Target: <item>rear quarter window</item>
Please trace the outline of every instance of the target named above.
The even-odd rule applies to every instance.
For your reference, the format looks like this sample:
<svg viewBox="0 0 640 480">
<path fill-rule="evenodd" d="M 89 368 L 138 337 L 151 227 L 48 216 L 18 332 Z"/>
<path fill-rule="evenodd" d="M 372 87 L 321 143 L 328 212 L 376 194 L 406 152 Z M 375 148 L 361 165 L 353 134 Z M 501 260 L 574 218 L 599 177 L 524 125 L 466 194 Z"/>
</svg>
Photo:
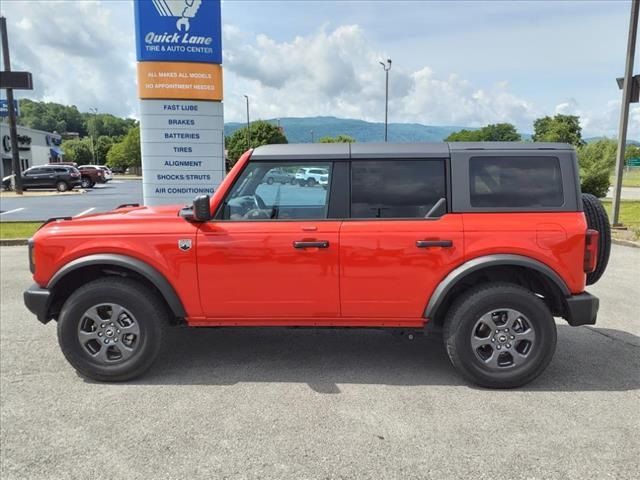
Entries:
<svg viewBox="0 0 640 480">
<path fill-rule="evenodd" d="M 542 156 L 538 157 L 530 156 L 503 156 L 497 157 L 484 156 L 469 158 L 470 203 L 472 207 L 481 208 L 534 208 L 559 207 L 564 204 L 564 197 L 562 177 L 559 158 L 550 156 Z"/>
</svg>

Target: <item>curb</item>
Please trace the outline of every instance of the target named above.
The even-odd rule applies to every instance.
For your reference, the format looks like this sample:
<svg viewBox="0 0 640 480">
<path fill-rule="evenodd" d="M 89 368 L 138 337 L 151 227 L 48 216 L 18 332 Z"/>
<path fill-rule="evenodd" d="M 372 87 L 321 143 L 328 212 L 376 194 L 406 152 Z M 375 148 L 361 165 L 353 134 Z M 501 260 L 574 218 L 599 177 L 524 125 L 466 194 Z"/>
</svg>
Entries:
<svg viewBox="0 0 640 480">
<path fill-rule="evenodd" d="M 18 238 L 14 239 L 0 239 L 0 246 L 20 246 L 24 245 L 24 246 L 28 245 L 28 240 L 30 239 L 24 238 Z"/>
<path fill-rule="evenodd" d="M 640 243 L 629 240 L 618 239 L 612 238 L 611 240 L 613 244 L 636 248 L 640 248 Z"/>
</svg>

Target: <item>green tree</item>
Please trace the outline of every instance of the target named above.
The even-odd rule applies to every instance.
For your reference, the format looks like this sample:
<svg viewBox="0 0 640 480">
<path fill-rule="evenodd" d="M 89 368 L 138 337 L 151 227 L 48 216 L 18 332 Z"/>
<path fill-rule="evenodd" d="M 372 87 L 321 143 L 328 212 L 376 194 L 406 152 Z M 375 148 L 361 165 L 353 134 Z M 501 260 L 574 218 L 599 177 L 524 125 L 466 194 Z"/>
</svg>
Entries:
<svg viewBox="0 0 640 480">
<path fill-rule="evenodd" d="M 507 123 L 500 123 L 498 124 L 490 124 L 476 130 L 470 130 L 464 129 L 458 132 L 454 132 L 447 137 L 444 141 L 451 142 L 467 142 L 490 141 L 522 141 L 521 135 L 517 131 L 514 125 Z"/>
<path fill-rule="evenodd" d="M 583 145 L 578 148 L 578 158 L 582 192 L 589 193 L 601 198 L 605 196 L 610 186 L 610 175 L 615 163 L 617 145 L 615 141 L 608 139 L 604 139 L 599 141 Z"/>
<path fill-rule="evenodd" d="M 111 168 L 115 168 L 125 170 L 130 166 L 129 160 L 125 154 L 125 148 L 122 142 L 112 145 L 107 154 L 107 160 L 106 164 Z"/>
<path fill-rule="evenodd" d="M 95 145 L 96 163 L 100 165 L 105 165 L 107 160 L 107 155 L 111 147 L 116 143 L 122 140 L 122 137 L 114 137 L 103 135 L 97 138 Z"/>
<path fill-rule="evenodd" d="M 82 139 L 64 140 L 61 146 L 64 154 L 64 160 L 70 162 L 75 162 L 80 165 L 85 164 L 92 164 L 93 156 L 91 142 L 89 138 Z"/>
<path fill-rule="evenodd" d="M 110 147 L 106 156 L 106 161 L 107 165 L 113 168 L 120 168 L 125 169 L 131 167 L 137 167 L 141 166 L 140 133 L 139 127 L 133 127 L 120 142 L 114 144 Z"/>
<path fill-rule="evenodd" d="M 354 143 L 357 141 L 352 137 L 347 135 L 341 134 L 334 137 L 328 136 L 322 137 L 319 139 L 319 143 Z"/>
<path fill-rule="evenodd" d="M 81 137 L 86 136 L 87 132 L 86 123 L 76 106 L 67 106 L 50 102 L 37 102 L 27 99 L 20 99 L 20 124 L 32 128 L 49 132 L 56 131 L 60 133 L 64 133 L 68 131 L 79 133 Z"/>
<path fill-rule="evenodd" d="M 578 116 L 557 114 L 553 117 L 546 116 L 535 120 L 534 125 L 534 133 L 531 139 L 535 142 L 557 142 L 568 143 L 578 147 L 585 144 L 582 138 L 581 128 Z"/>
<path fill-rule="evenodd" d="M 281 128 L 266 121 L 259 120 L 250 124 L 250 130 L 251 148 L 269 144 L 280 144 L 289 143 Z M 248 143 L 247 128 L 245 127 L 237 130 L 229 137 L 226 143 L 227 153 L 229 161 L 229 166 L 233 166 L 244 152 L 248 150 Z"/>
</svg>

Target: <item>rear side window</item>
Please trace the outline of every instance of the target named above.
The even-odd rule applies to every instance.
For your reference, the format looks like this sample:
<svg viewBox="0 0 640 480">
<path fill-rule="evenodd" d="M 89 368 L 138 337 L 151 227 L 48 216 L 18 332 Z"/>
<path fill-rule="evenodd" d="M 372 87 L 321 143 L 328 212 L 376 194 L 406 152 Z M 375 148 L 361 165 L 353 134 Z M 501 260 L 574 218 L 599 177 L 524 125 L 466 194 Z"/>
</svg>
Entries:
<svg viewBox="0 0 640 480">
<path fill-rule="evenodd" d="M 351 165 L 352 188 L 351 197 L 351 218 L 425 218 L 440 200 L 446 197 L 445 182 L 445 160 L 429 160 L 367 161 L 353 161 Z M 440 216 L 445 209 L 438 208 Z"/>
<path fill-rule="evenodd" d="M 470 183 L 470 202 L 472 207 L 511 208 L 538 208 L 563 206 L 564 201 L 561 172 L 558 158 L 549 156 L 539 157 L 511 157 L 507 156 L 491 157 L 472 157 L 469 161 Z"/>
</svg>

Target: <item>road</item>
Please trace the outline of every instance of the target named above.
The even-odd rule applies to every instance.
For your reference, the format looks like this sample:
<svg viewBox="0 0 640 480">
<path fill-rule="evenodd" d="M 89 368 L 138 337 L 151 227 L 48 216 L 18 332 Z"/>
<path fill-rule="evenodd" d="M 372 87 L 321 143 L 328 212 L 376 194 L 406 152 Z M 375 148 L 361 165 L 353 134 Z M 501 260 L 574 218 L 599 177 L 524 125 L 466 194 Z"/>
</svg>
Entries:
<svg viewBox="0 0 640 480">
<path fill-rule="evenodd" d="M 71 370 L 57 347 L 54 323 L 43 326 L 22 306 L 21 292 L 30 282 L 25 247 L 0 247 L 2 297 L 0 331 L 0 465 L 3 479 L 220 479 L 224 478 L 289 479 L 311 478 L 334 479 L 636 479 L 640 467 L 640 293 L 637 280 L 640 249 L 614 246 L 610 266 L 602 281 L 590 290 L 602 299 L 598 326 L 572 328 L 560 322 L 557 352 L 547 371 L 536 381 L 520 390 L 494 391 L 467 385 L 451 368 L 438 338 L 418 338 L 412 342 L 378 330 L 176 329 L 163 357 L 144 378 L 125 384 L 101 384 L 83 380 Z"/>
<path fill-rule="evenodd" d="M 625 200 L 640 200 L 640 187 L 621 187 L 621 198 Z M 606 198 L 613 198 L 613 187 L 610 187 L 607 193 Z"/>
<path fill-rule="evenodd" d="M 71 216 L 108 211 L 124 203 L 142 203 L 142 182 L 138 180 L 114 180 L 106 184 L 98 185 L 83 194 L 69 195 L 41 196 L 34 197 L 28 196 L 21 198 L 9 198 L 5 197 L 0 200 L 0 221 L 42 221 L 52 217 L 61 216 Z"/>
</svg>

